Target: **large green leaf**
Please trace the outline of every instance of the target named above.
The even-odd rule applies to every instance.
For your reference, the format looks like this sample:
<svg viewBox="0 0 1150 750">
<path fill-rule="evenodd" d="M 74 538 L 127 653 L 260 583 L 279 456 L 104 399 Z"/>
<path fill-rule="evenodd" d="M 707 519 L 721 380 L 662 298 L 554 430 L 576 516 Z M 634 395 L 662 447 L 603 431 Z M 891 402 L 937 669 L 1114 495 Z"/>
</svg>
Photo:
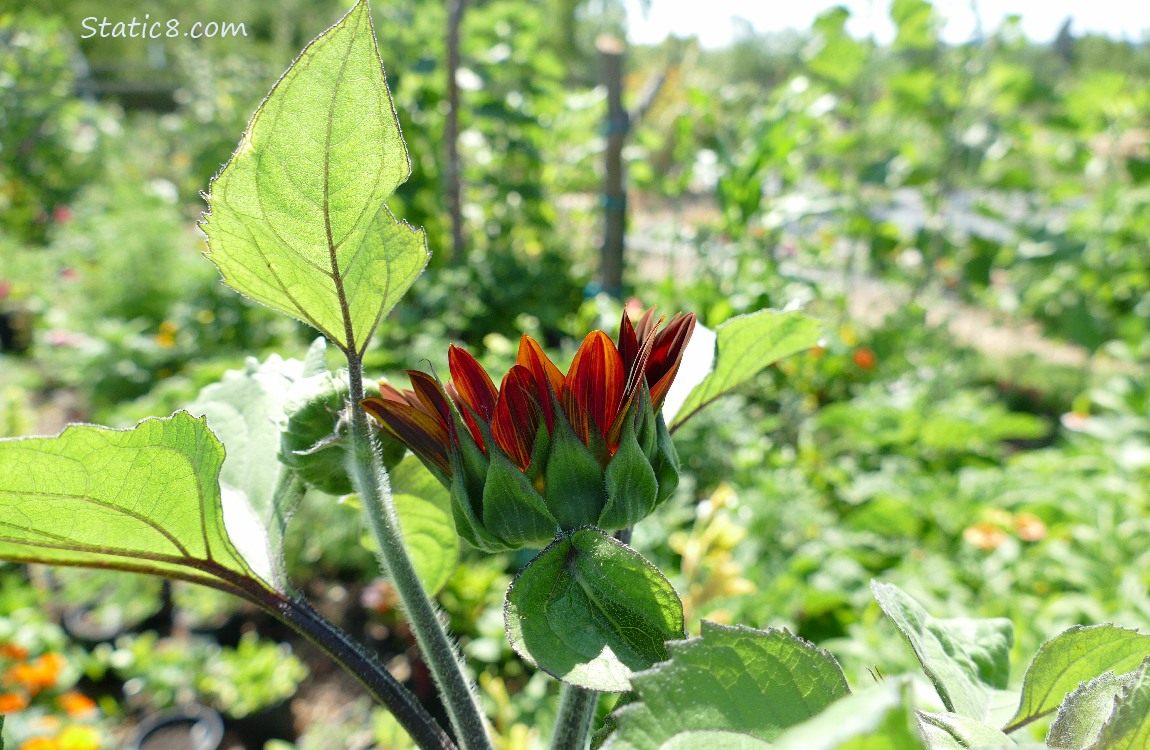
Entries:
<svg viewBox="0 0 1150 750">
<path fill-rule="evenodd" d="M 344 18 L 308 45 L 258 108 L 232 158 L 212 182 L 203 227 L 209 241 L 209 259 L 218 266 L 227 284 L 246 296 L 314 326 L 345 351 L 362 353 L 381 317 L 394 306 L 427 264 L 425 234 L 395 220 L 384 202 L 410 174 L 410 165 L 377 49 L 366 0 L 361 0 Z"/>
<path fill-rule="evenodd" d="M 603 692 L 629 691 L 631 674 L 667 657 L 666 642 L 684 638 L 684 621 L 681 600 L 661 573 L 634 550 L 594 528 L 585 528 L 551 543 L 520 572 L 506 593 L 505 628 L 515 651 L 562 681 Z"/>
<path fill-rule="evenodd" d="M 733 318 L 718 327 L 714 336 L 707 336 L 705 329 L 698 328 L 684 355 L 679 373 L 663 407 L 671 432 L 713 401 L 743 384 L 778 360 L 813 346 L 817 343 L 820 327 L 819 322 L 796 311 L 788 312 L 763 310 L 754 313 Z M 689 388 L 684 400 L 679 404 L 680 394 Z"/>
<path fill-rule="evenodd" d="M 1059 707 L 1057 716 L 1051 724 L 1046 740 L 1050 747 L 1066 750 L 1084 750 L 1096 742 L 1103 727 L 1113 712 L 1116 698 L 1133 683 L 1134 674 L 1118 675 L 1112 672 L 1107 672 L 1083 684 L 1067 695 Z"/>
<path fill-rule="evenodd" d="M 1150 745 L 1150 660 L 1146 660 L 1131 677 L 1129 684 L 1125 686 L 1116 701 L 1112 715 L 1103 727 L 1097 740 L 1089 750 L 1146 750 Z"/>
<path fill-rule="evenodd" d="M 1080 683 L 1089 681 L 1109 671 L 1119 675 L 1133 671 L 1150 653 L 1150 636 L 1108 624 L 1093 626 L 1074 626 L 1046 643 L 1039 649 L 1026 672 L 1018 711 L 1006 726 L 1006 731 L 1012 731 L 1055 711 L 1068 693 L 1076 690 Z"/>
<path fill-rule="evenodd" d="M 146 419 L 128 431 L 91 426 L 69 426 L 59 436 L 0 440 L 0 558 L 16 561 L 92 566 L 161 574 L 211 585 L 238 593 L 254 589 L 273 590 L 273 563 L 267 556 L 266 532 L 240 491 L 226 489 L 222 498 L 219 478 L 225 451 L 204 420 L 179 411 L 171 417 Z M 231 539 L 249 542 L 240 553 Z"/>
<path fill-rule="evenodd" d="M 671 660 L 634 675 L 631 681 L 640 700 L 617 711 L 618 727 L 604 745 L 604 750 L 664 750 L 671 747 L 707 747 L 716 750 L 770 746 L 784 731 L 817 715 L 850 691 L 840 667 L 831 655 L 784 630 L 757 630 L 743 626 L 727 627 L 704 621 L 700 637 L 667 644 Z"/>
<path fill-rule="evenodd" d="M 911 704 L 909 683 L 891 680 L 869 690 L 840 699 L 818 715 L 788 730 L 780 736 L 774 746 L 774 750 L 925 750 L 916 728 L 915 715 Z"/>
<path fill-rule="evenodd" d="M 1009 655 L 1013 640 L 1013 625 L 1008 619 L 936 618 L 930 615 L 912 598 L 893 585 L 876 582 L 872 582 L 872 591 L 879 605 L 908 641 L 947 709 L 971 720 L 986 721 L 998 692 L 1005 688 L 1009 677 Z"/>
</svg>

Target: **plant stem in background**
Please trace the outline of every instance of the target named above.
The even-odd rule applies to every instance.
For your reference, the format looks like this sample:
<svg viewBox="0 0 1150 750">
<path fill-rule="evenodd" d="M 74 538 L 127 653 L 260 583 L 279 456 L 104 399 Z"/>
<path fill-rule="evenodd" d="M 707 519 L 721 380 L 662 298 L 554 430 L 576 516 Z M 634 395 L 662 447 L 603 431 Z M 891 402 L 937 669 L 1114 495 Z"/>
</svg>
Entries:
<svg viewBox="0 0 1150 750">
<path fill-rule="evenodd" d="M 551 750 L 582 750 L 587 746 L 591 723 L 594 717 L 599 695 L 598 692 L 567 684 L 563 684 L 561 694 L 560 703 L 551 744 Z"/>
<path fill-rule="evenodd" d="M 464 10 L 465 0 L 447 0 L 448 13 L 447 44 L 447 70 L 446 93 L 448 111 L 445 120 L 445 132 L 444 137 L 446 153 L 444 175 L 446 195 L 452 230 L 452 245 L 449 260 L 455 262 L 462 259 L 465 251 L 464 243 L 461 186 L 461 166 L 458 148 L 459 128 L 459 90 L 457 75 L 460 64 L 460 48 L 459 32 Z"/>
<path fill-rule="evenodd" d="M 359 405 L 363 397 L 362 361 L 358 354 L 348 351 L 349 379 L 349 395 L 352 406 L 351 431 L 351 450 L 348 455 L 349 473 L 366 509 L 371 529 L 379 546 L 379 559 L 384 572 L 400 597 L 404 611 L 428 667 L 432 674 L 451 721 L 461 750 L 493 750 L 475 689 L 466 674 L 462 658 L 450 640 L 439 618 L 437 609 L 423 588 L 404 546 L 402 532 L 392 499 L 389 480 L 375 439 L 367 422 L 367 415 Z"/>
</svg>

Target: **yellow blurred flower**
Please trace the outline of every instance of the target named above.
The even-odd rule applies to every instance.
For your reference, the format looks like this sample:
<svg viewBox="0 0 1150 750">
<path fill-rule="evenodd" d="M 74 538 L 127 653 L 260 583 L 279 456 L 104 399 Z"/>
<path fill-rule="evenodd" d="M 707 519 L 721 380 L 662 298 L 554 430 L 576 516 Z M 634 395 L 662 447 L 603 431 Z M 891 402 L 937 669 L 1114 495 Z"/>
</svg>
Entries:
<svg viewBox="0 0 1150 750">
<path fill-rule="evenodd" d="M 101 744 L 98 732 L 92 727 L 80 725 L 73 725 L 65 728 L 56 741 L 58 750 L 100 750 Z"/>
</svg>

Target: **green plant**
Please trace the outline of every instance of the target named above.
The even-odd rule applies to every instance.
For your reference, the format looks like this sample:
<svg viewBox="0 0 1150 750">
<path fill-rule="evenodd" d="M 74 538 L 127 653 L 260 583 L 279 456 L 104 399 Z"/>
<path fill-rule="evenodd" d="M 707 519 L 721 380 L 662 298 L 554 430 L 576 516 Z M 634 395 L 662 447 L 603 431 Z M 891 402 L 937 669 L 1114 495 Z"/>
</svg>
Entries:
<svg viewBox="0 0 1150 750">
<path fill-rule="evenodd" d="M 207 696 L 218 709 L 234 718 L 244 718 L 293 697 L 300 683 L 308 674 L 307 668 L 285 645 L 262 641 L 253 633 L 246 633 L 236 648 L 223 648 L 209 656 L 196 682 L 197 689 Z"/>
</svg>

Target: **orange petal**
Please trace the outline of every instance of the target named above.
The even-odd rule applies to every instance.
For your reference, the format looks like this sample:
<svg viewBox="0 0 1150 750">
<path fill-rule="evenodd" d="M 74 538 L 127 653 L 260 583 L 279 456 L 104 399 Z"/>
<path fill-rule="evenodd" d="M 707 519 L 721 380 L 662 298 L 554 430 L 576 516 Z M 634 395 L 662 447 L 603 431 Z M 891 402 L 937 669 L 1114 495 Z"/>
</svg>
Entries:
<svg viewBox="0 0 1150 750">
<path fill-rule="evenodd" d="M 546 355 L 538 343 L 524 334 L 521 338 L 516 363 L 525 367 L 532 373 L 537 392 L 538 401 L 542 408 L 550 432 L 554 428 L 553 397 L 559 398 L 563 391 L 564 377 L 562 373 Z"/>
<path fill-rule="evenodd" d="M 605 438 L 610 429 L 620 408 L 624 387 L 624 372 L 622 359 L 614 343 L 603 331 L 593 331 L 584 339 L 569 369 L 564 383 L 563 400 L 564 408 L 573 426 L 577 425 L 585 419 L 584 411 Z M 579 437 L 585 437 L 590 433 L 582 432 Z"/>
<path fill-rule="evenodd" d="M 537 388 L 534 376 L 526 367 L 517 364 L 513 366 L 502 381 L 493 419 L 491 423 L 492 436 L 497 445 L 507 453 L 521 470 L 525 471 L 529 467 L 536 436 L 542 417 L 542 409 L 536 400 Z"/>
<path fill-rule="evenodd" d="M 403 402 L 399 402 L 380 398 L 367 398 L 360 402 L 362 407 L 370 414 L 382 423 L 386 429 L 422 459 L 434 465 L 448 476 L 452 475 L 448 451 L 451 441 L 447 427 L 437 416 Z"/>
<path fill-rule="evenodd" d="M 497 392 L 491 379 L 476 359 L 464 349 L 451 345 L 449 349 L 449 365 L 453 383 L 463 403 L 485 421 L 490 422 L 497 397 Z"/>
</svg>

